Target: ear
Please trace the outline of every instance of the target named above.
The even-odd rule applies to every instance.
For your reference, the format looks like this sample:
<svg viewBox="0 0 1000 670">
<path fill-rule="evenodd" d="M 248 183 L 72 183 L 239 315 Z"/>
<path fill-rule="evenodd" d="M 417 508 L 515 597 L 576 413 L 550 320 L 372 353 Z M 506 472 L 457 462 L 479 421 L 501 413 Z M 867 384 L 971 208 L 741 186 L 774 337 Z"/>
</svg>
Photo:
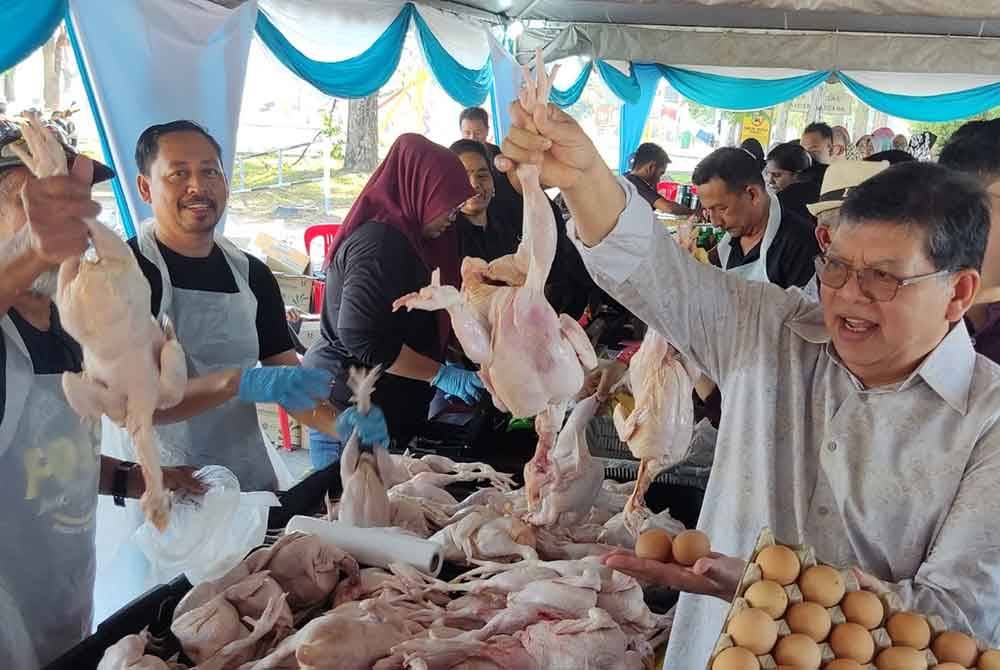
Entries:
<svg viewBox="0 0 1000 670">
<path fill-rule="evenodd" d="M 745 187 L 750 197 L 752 202 L 755 203 L 762 200 L 767 201 L 769 200 L 766 189 L 754 184 L 750 184 Z"/>
<path fill-rule="evenodd" d="M 979 272 L 973 269 L 966 269 L 955 272 L 951 277 L 953 293 L 952 297 L 947 306 L 946 317 L 952 323 L 959 321 L 972 305 L 981 285 L 981 278 Z"/>
<path fill-rule="evenodd" d="M 825 254 L 831 243 L 832 239 L 831 232 L 828 226 L 820 224 L 815 227 L 815 234 L 818 245 L 821 252 Z"/>
<path fill-rule="evenodd" d="M 145 175 L 139 173 L 136 179 L 137 189 L 142 200 L 147 204 L 151 204 L 151 194 L 149 180 Z"/>
</svg>

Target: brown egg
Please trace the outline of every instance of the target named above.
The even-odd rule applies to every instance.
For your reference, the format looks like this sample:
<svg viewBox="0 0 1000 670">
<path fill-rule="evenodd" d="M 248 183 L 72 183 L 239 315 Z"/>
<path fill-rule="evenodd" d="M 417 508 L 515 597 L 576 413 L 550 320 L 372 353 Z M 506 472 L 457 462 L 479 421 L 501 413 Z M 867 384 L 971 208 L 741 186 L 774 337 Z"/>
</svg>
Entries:
<svg viewBox="0 0 1000 670">
<path fill-rule="evenodd" d="M 852 623 L 843 623 L 834 627 L 830 635 L 829 643 L 836 657 L 851 659 L 863 664 L 867 664 L 872 660 L 875 650 L 874 641 L 871 634 L 862 626 Z"/>
<path fill-rule="evenodd" d="M 817 565 L 804 570 L 799 580 L 799 587 L 805 600 L 818 603 L 824 607 L 833 607 L 839 603 L 845 594 L 845 585 L 843 577 L 840 572 L 829 566 Z"/>
<path fill-rule="evenodd" d="M 863 666 L 856 661 L 849 659 L 837 659 L 824 666 L 824 670 L 865 670 Z"/>
<path fill-rule="evenodd" d="M 886 629 L 895 647 L 909 647 L 919 650 L 926 649 L 930 642 L 931 631 L 926 619 L 920 615 L 908 612 L 900 612 L 890 616 L 886 624 Z"/>
<path fill-rule="evenodd" d="M 687 530 L 678 534 L 673 540 L 672 548 L 673 552 L 673 560 L 677 563 L 686 566 L 693 566 L 696 561 L 710 553 L 711 549 L 709 538 L 699 530 Z"/>
<path fill-rule="evenodd" d="M 975 641 L 967 635 L 957 632 L 946 631 L 935 638 L 931 648 L 935 656 L 941 664 L 950 662 L 968 668 L 974 667 L 978 656 L 978 649 Z"/>
<path fill-rule="evenodd" d="M 755 608 L 762 609 L 775 619 L 779 618 L 784 614 L 788 604 L 788 597 L 785 591 L 778 583 L 767 580 L 762 580 L 750 586 L 744 594 L 744 598 Z"/>
<path fill-rule="evenodd" d="M 982 653 L 978 661 L 977 670 L 1000 670 L 1000 651 L 996 650 L 989 650 Z"/>
<path fill-rule="evenodd" d="M 847 593 L 841 602 L 840 606 L 848 622 L 859 624 L 869 630 L 873 630 L 882 624 L 884 616 L 884 607 L 880 599 L 873 593 L 866 591 L 860 590 Z"/>
<path fill-rule="evenodd" d="M 774 545 L 765 548 L 759 552 L 756 561 L 761 570 L 764 579 L 775 581 L 784 586 L 794 583 L 799 576 L 800 568 L 800 562 L 798 556 L 790 548 L 780 545 Z"/>
<path fill-rule="evenodd" d="M 747 649 L 757 656 L 764 655 L 771 651 L 777 639 L 778 631 L 778 624 L 768 613 L 761 609 L 751 608 L 741 612 L 732 619 L 727 628 L 727 632 L 732 638 L 736 645 Z"/>
<path fill-rule="evenodd" d="M 778 640 L 778 644 L 774 649 L 774 660 L 780 665 L 789 665 L 795 668 L 818 668 L 824 656 L 820 653 L 819 645 L 813 642 L 812 638 L 798 633 L 793 633 Z"/>
<path fill-rule="evenodd" d="M 711 670 L 759 670 L 760 666 L 757 658 L 749 651 L 740 647 L 730 647 L 719 653 L 712 662 Z"/>
<path fill-rule="evenodd" d="M 638 558 L 647 559 L 663 562 L 670 562 L 672 557 L 672 539 L 670 534 L 663 530 L 658 528 L 652 528 L 640 534 L 635 545 L 635 553 Z"/>
<path fill-rule="evenodd" d="M 808 602 L 801 602 L 791 606 L 785 614 L 785 620 L 791 632 L 804 634 L 817 642 L 825 641 L 830 632 L 832 623 L 830 615 L 827 609 L 816 603 Z"/>
<path fill-rule="evenodd" d="M 891 647 L 880 652 L 876 659 L 875 663 L 878 670 L 928 670 L 927 660 L 923 652 L 917 650 L 909 647 Z"/>
<path fill-rule="evenodd" d="M 949 662 L 941 663 L 934 666 L 933 670 L 967 670 L 966 666 L 957 663 Z"/>
</svg>

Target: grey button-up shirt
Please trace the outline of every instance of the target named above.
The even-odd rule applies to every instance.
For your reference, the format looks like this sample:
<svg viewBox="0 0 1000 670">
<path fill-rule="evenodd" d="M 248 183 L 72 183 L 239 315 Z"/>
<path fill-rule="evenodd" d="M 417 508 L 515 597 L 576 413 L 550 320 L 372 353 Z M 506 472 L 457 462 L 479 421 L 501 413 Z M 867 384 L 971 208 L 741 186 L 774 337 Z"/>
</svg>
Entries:
<svg viewBox="0 0 1000 670">
<path fill-rule="evenodd" d="M 615 229 L 593 249 L 578 243 L 585 262 L 599 286 L 658 331 L 718 383 L 725 400 L 714 465 L 698 526 L 710 535 L 715 551 L 747 558 L 762 527 L 771 527 L 782 542 L 813 544 L 821 561 L 842 566 L 856 565 L 888 582 L 909 609 L 942 616 L 951 628 L 973 633 L 994 646 L 1000 646 L 1000 427 L 1000 368 L 974 351 L 964 324 L 960 321 L 908 379 L 890 389 L 865 389 L 839 360 L 823 323 L 822 309 L 799 291 L 744 279 L 696 262 L 671 239 L 629 183 L 622 183 L 628 201 Z M 723 624 L 727 603 L 709 597 L 686 594 L 681 597 L 664 668 L 692 670 L 704 667 Z"/>
</svg>

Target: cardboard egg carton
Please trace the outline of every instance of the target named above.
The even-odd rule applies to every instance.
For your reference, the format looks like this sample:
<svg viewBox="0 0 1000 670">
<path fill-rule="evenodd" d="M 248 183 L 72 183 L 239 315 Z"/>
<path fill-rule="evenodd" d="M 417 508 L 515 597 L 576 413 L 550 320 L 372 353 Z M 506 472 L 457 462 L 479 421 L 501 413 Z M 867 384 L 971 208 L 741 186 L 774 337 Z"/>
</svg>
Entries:
<svg viewBox="0 0 1000 670">
<path fill-rule="evenodd" d="M 762 570 L 756 561 L 761 551 L 768 547 L 779 544 L 770 530 L 765 528 L 761 533 L 737 588 L 736 595 L 727 613 L 721 634 L 707 664 L 707 669 L 711 670 L 715 658 L 726 649 L 736 645 L 732 638 L 727 632 L 731 620 L 751 606 L 745 596 L 751 586 L 763 580 Z M 884 625 L 891 616 L 905 610 L 900 599 L 893 593 L 876 593 L 883 605 L 884 613 L 882 626 L 870 631 L 875 649 L 872 662 L 862 666 L 866 670 L 877 670 L 874 661 L 883 650 L 892 646 L 892 641 Z M 785 545 L 798 556 L 800 564 L 799 576 L 809 568 L 818 565 L 826 565 L 818 561 L 813 548 L 805 545 Z M 845 594 L 862 589 L 853 571 L 830 566 L 841 574 L 845 587 Z M 797 584 L 798 576 L 795 582 L 783 588 L 788 600 L 786 611 L 804 600 L 802 592 Z M 948 630 L 941 618 L 937 616 L 925 616 L 931 631 L 932 642 L 939 634 Z M 831 628 L 847 621 L 840 604 L 827 608 L 831 621 Z M 834 660 L 835 654 L 827 640 L 818 644 L 821 655 L 821 667 Z M 775 658 L 770 653 L 756 657 L 762 670 L 775 670 L 778 666 Z M 778 620 L 778 640 L 792 633 L 783 613 Z M 923 651 L 929 668 L 933 668 L 938 664 L 938 660 L 929 648 Z M 977 639 L 977 646 L 980 654 L 988 648 Z"/>
</svg>

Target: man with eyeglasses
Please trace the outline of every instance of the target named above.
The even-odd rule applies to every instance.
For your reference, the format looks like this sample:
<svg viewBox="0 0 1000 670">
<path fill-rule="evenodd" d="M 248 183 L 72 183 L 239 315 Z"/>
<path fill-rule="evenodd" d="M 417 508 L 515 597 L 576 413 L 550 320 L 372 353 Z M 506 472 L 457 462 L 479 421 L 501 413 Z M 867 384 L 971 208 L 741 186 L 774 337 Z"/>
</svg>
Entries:
<svg viewBox="0 0 1000 670">
<path fill-rule="evenodd" d="M 530 116 L 515 102 L 500 165 L 509 170 L 520 160 L 539 163 L 544 181 L 562 188 L 585 262 L 598 284 L 672 343 L 719 384 L 726 401 L 712 473 L 698 527 L 710 535 L 715 552 L 689 568 L 640 559 L 625 551 L 606 556 L 605 564 L 643 579 L 682 590 L 664 667 L 704 668 L 759 532 L 768 526 L 782 542 L 812 544 L 822 562 L 856 569 L 865 586 L 895 593 L 904 608 L 942 617 L 948 628 L 974 633 L 993 646 L 1000 644 L 1000 488 L 1000 369 L 973 351 L 962 317 L 975 297 L 989 229 L 989 205 L 981 185 L 938 165 L 918 162 L 890 167 L 849 192 L 820 259 L 821 305 L 809 301 L 799 292 L 717 271 L 695 261 L 658 226 L 634 187 L 611 173 L 578 123 L 554 106 Z"/>
</svg>

